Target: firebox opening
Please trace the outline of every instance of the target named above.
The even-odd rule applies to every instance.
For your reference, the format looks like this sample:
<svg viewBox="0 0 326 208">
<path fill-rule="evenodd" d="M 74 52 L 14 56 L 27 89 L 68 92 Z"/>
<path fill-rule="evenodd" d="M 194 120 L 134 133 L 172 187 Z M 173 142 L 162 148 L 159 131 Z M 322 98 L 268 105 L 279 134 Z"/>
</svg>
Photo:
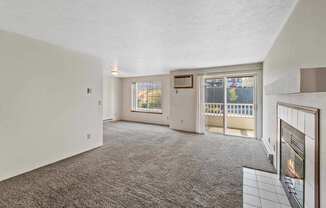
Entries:
<svg viewBox="0 0 326 208">
<path fill-rule="evenodd" d="M 305 175 L 304 177 L 305 169 L 304 171 L 305 163 L 305 135 L 281 119 L 281 144 L 280 148 L 281 152 L 280 167 L 280 179 L 283 185 L 283 187 L 288 197 L 290 202 L 294 208 L 304 208 L 304 189 Z"/>
</svg>

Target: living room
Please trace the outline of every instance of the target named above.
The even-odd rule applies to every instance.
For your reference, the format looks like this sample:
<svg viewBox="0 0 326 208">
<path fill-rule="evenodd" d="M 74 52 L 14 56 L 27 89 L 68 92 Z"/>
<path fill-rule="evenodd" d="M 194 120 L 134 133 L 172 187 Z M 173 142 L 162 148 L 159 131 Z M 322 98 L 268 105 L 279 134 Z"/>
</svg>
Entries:
<svg viewBox="0 0 326 208">
<path fill-rule="evenodd" d="M 233 207 L 272 207 L 317 208 L 326 207 L 326 161 L 325 124 L 326 99 L 325 14 L 326 4 L 324 0 L 227 1 L 223 0 L 197 1 L 119 1 L 43 2 L 35 0 L 28 2 L 1 0 L 0 5 L 0 66 L 2 73 L 0 80 L 2 98 L 0 108 L 0 207 Z"/>
</svg>

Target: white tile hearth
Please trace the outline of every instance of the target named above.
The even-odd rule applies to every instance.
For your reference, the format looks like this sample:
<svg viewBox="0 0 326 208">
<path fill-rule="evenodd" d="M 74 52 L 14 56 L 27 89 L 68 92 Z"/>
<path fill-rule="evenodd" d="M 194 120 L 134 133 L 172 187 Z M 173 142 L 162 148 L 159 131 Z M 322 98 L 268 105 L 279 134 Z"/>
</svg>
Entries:
<svg viewBox="0 0 326 208">
<path fill-rule="evenodd" d="M 262 171 L 243 167 L 243 207 L 246 208 L 291 208 L 291 206 L 279 180 L 277 174 Z"/>
</svg>

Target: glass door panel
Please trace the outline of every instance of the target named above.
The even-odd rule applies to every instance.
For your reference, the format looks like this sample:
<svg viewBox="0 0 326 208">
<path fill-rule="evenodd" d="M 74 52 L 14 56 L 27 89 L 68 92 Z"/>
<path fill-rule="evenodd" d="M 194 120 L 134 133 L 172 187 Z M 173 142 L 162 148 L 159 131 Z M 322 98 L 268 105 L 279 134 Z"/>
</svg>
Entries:
<svg viewBox="0 0 326 208">
<path fill-rule="evenodd" d="M 237 136 L 250 137 L 256 137 L 256 132 L 255 128 L 256 124 L 255 117 L 255 77 L 252 76 L 248 77 L 228 77 L 226 83 L 227 98 L 226 111 L 225 134 Z"/>
<path fill-rule="evenodd" d="M 225 133 L 225 115 L 224 117 L 225 91 L 224 82 L 225 78 L 209 78 L 205 79 L 205 104 L 204 102 L 205 108 L 204 106 L 205 112 L 204 111 L 205 119 L 205 124 L 207 132 L 223 134 Z"/>
</svg>

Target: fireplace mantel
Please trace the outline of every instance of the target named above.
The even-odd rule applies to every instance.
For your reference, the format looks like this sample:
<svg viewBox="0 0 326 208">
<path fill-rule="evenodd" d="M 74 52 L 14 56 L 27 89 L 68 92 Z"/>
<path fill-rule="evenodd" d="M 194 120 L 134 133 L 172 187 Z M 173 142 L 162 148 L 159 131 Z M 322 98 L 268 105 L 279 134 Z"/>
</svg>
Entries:
<svg viewBox="0 0 326 208">
<path fill-rule="evenodd" d="M 265 86 L 265 91 L 267 95 L 282 94 L 292 94 L 305 93 L 322 92 L 326 92 L 326 68 L 304 68 L 294 72 L 292 72 L 273 82 Z"/>
</svg>

